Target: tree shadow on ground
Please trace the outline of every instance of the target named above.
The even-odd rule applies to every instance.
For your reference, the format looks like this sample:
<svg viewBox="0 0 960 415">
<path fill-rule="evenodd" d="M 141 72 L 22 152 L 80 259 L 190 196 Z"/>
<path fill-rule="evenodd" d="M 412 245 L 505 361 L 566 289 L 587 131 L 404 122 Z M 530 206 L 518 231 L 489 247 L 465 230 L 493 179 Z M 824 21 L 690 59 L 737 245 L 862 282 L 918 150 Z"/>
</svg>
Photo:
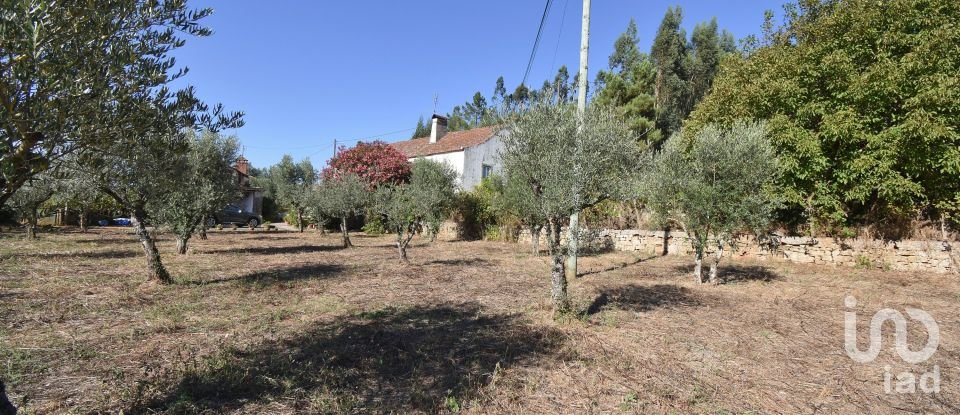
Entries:
<svg viewBox="0 0 960 415">
<path fill-rule="evenodd" d="M 330 277 L 343 271 L 345 267 L 335 264 L 309 264 L 289 267 L 269 269 L 248 274 L 231 277 L 209 280 L 191 280 L 183 282 L 186 284 L 201 285 L 210 284 L 221 284 L 235 281 L 245 283 L 259 283 L 264 284 L 296 281 L 310 279 L 325 279 Z"/>
<path fill-rule="evenodd" d="M 249 247 L 225 249 L 204 250 L 197 253 L 208 254 L 232 254 L 237 253 L 241 254 L 270 255 L 295 254 L 319 252 L 336 251 L 344 249 L 342 246 L 324 245 L 298 245 L 296 246 L 277 246 Z"/>
<path fill-rule="evenodd" d="M 258 234 L 259 235 L 251 236 L 244 235 L 243 240 L 262 240 L 273 241 L 288 240 L 301 239 L 294 236 L 282 236 L 280 235 L 274 236 Z"/>
<path fill-rule="evenodd" d="M 138 239 L 132 235 L 128 238 L 120 238 L 114 237 L 99 239 L 84 239 L 75 241 L 80 244 L 113 245 L 138 245 Z"/>
<path fill-rule="evenodd" d="M 99 259 L 111 259 L 132 258 L 144 255 L 142 251 L 128 250 L 110 250 L 106 251 L 80 251 L 72 252 L 68 251 L 62 252 L 44 252 L 38 253 L 16 254 L 15 256 L 23 258 L 50 259 L 58 259 L 69 258 L 98 260 Z"/>
<path fill-rule="evenodd" d="M 599 295 L 588 307 L 585 314 L 590 315 L 596 314 L 608 306 L 623 310 L 638 312 L 645 312 L 658 308 L 684 306 L 696 306 L 702 303 L 688 288 L 680 286 L 667 284 L 645 285 L 631 284 L 629 285 L 607 288 L 603 289 Z"/>
<path fill-rule="evenodd" d="M 613 271 L 629 267 L 651 259 L 656 257 L 646 257 L 644 258 L 635 258 L 634 260 L 607 267 L 601 269 L 593 270 L 581 273 L 578 273 L 577 277 L 581 277 L 596 274 Z"/>
<path fill-rule="evenodd" d="M 494 265 L 494 262 L 481 258 L 472 258 L 468 259 L 451 259 L 435 260 L 427 262 L 423 265 L 436 265 L 459 266 L 472 266 L 485 267 Z"/>
<path fill-rule="evenodd" d="M 726 265 L 721 263 L 718 269 L 718 278 L 722 284 L 752 281 L 770 282 L 784 279 L 784 276 L 765 266 L 730 264 Z M 685 273 L 692 274 L 694 267 L 690 265 L 675 266 L 675 270 Z M 705 263 L 703 271 L 706 278 L 709 267 Z"/>
<path fill-rule="evenodd" d="M 516 315 L 485 313 L 474 303 L 430 307 L 390 308 L 340 318 L 334 322 L 313 327 L 291 339 L 273 341 L 244 350 L 229 350 L 187 370 L 166 396 L 131 409 L 133 413 L 151 413 L 157 410 L 175 412 L 235 412 L 249 404 L 262 404 L 282 400 L 293 412 L 382 413 L 440 413 L 451 398 L 460 404 L 480 398 L 481 389 L 495 379 L 501 371 L 512 367 L 534 365 L 559 355 L 564 337 L 558 330 L 529 324 Z"/>
</svg>

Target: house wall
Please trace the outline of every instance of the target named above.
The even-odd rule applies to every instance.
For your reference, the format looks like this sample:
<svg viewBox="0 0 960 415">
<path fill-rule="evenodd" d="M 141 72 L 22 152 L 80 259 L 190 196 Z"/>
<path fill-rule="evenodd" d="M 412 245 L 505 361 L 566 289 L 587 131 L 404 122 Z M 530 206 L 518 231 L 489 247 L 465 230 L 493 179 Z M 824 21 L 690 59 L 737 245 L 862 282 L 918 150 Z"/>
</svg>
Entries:
<svg viewBox="0 0 960 415">
<path fill-rule="evenodd" d="M 457 184 L 462 186 L 464 173 L 464 167 L 465 151 L 455 151 L 457 152 L 452 152 L 419 157 L 434 161 L 448 164 L 450 166 L 456 171 L 458 179 Z M 412 158 L 408 160 L 412 162 L 417 158 Z"/>
<path fill-rule="evenodd" d="M 262 214 L 262 192 L 258 190 L 249 190 L 244 192 L 244 197 L 236 203 L 236 205 L 246 211 L 258 214 Z"/>
<path fill-rule="evenodd" d="M 482 165 L 486 164 L 493 167 L 493 173 L 499 175 L 503 174 L 503 168 L 499 158 L 499 153 L 502 147 L 501 133 L 481 144 L 468 148 L 464 152 L 464 157 L 462 177 L 462 187 L 467 190 L 471 190 L 479 184 L 482 178 Z"/>
</svg>

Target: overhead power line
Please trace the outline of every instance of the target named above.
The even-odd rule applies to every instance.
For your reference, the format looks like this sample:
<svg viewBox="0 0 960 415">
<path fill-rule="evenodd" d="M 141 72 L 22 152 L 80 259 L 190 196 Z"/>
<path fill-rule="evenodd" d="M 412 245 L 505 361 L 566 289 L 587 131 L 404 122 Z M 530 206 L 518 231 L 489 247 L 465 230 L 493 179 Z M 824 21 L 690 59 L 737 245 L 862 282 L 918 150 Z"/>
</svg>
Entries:
<svg viewBox="0 0 960 415">
<path fill-rule="evenodd" d="M 410 128 L 375 134 L 366 137 L 354 139 L 334 139 L 333 144 L 329 144 L 322 148 L 306 156 L 308 157 L 330 150 L 332 147 L 335 153 L 336 149 L 336 146 L 340 144 L 354 143 L 383 137 L 384 136 L 416 130 L 415 126 L 414 128 Z"/>
<path fill-rule="evenodd" d="M 551 0 L 547 0 L 545 6 L 538 29 L 535 40 L 521 85 L 526 85 L 527 80 L 533 64 L 541 39 L 546 20 L 553 1 Z"/>
<path fill-rule="evenodd" d="M 560 26 L 554 53 L 553 56 L 551 66 L 551 70 L 556 71 L 556 60 L 559 48 L 564 26 L 567 7 L 569 0 L 565 0 L 561 18 Z"/>
</svg>

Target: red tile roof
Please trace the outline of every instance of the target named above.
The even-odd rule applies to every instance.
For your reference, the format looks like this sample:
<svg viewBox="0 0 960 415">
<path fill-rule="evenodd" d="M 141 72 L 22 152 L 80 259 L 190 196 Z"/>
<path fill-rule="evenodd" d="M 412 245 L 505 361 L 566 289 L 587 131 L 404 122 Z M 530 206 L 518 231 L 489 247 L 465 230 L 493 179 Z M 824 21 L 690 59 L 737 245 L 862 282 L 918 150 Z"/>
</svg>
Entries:
<svg viewBox="0 0 960 415">
<path fill-rule="evenodd" d="M 444 135 L 434 144 L 429 143 L 429 137 L 425 137 L 392 143 L 391 146 L 403 153 L 409 158 L 412 158 L 431 155 L 464 150 L 466 148 L 474 146 L 488 141 L 496 132 L 496 127 L 483 127 L 469 130 L 450 132 Z"/>
</svg>

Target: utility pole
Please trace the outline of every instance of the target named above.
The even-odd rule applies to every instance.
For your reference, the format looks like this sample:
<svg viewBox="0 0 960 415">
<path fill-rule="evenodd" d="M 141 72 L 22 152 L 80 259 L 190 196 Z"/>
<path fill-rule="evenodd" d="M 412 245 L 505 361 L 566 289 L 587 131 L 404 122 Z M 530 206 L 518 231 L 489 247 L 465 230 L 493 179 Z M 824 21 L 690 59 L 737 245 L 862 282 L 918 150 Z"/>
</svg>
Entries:
<svg viewBox="0 0 960 415">
<path fill-rule="evenodd" d="M 338 140 L 334 139 L 333 144 L 333 157 L 335 158 L 337 154 L 337 141 Z"/>
<path fill-rule="evenodd" d="M 583 0 L 582 27 L 580 53 L 580 63 L 578 75 L 578 95 L 577 99 L 578 133 L 583 127 L 583 117 L 585 112 L 588 81 L 589 28 L 590 22 L 590 0 Z M 579 241 L 579 210 L 571 214 L 568 232 L 568 255 L 565 270 L 567 280 L 577 278 L 577 272 Z M 573 189 L 575 201 L 579 204 L 582 189 Z M 580 175 L 579 161 L 575 159 L 573 175 Z M 576 143 L 579 148 L 579 138 Z"/>
</svg>

